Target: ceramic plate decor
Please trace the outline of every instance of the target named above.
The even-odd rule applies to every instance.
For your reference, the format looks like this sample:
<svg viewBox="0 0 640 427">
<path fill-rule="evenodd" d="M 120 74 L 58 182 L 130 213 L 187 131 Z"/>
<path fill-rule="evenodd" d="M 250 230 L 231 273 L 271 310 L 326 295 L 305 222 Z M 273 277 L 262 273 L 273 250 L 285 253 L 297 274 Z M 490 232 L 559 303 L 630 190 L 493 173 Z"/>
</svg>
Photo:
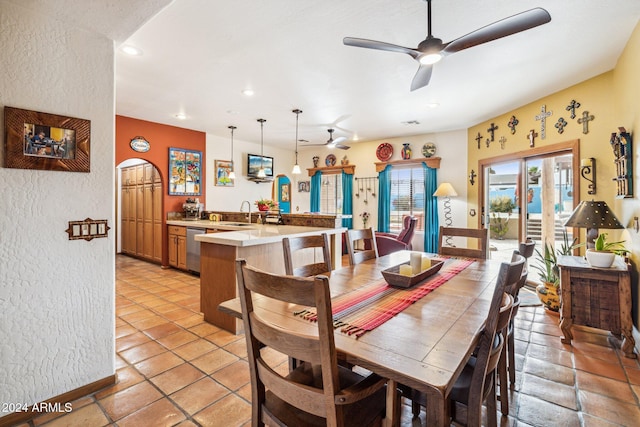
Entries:
<svg viewBox="0 0 640 427">
<path fill-rule="evenodd" d="M 336 162 L 336 158 L 334 154 L 330 154 L 326 156 L 325 162 L 326 166 L 330 167 L 331 166 L 335 166 Z"/>
<path fill-rule="evenodd" d="M 377 158 L 381 161 L 387 161 L 392 157 L 393 153 L 393 147 L 391 144 L 387 143 L 382 143 L 377 147 L 376 154 Z"/>
<path fill-rule="evenodd" d="M 432 157 L 436 152 L 436 145 L 433 143 L 427 143 L 423 146 L 422 150 L 422 154 L 426 157 Z"/>
</svg>

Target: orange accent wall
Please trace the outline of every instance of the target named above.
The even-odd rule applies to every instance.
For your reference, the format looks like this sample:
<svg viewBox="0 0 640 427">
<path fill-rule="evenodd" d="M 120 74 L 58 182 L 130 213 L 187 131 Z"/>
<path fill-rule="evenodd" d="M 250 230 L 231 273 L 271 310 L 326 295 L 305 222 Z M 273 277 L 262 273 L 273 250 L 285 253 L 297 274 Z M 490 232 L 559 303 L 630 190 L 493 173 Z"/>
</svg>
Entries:
<svg viewBox="0 0 640 427">
<path fill-rule="evenodd" d="M 202 151 L 201 174 L 201 195 L 188 197 L 197 197 L 204 206 L 206 202 L 206 133 L 137 119 L 123 116 L 116 115 L 115 138 L 116 142 L 115 161 L 116 166 L 128 159 L 137 158 L 143 159 L 153 164 L 160 173 L 162 178 L 163 198 L 163 265 L 168 265 L 167 241 L 166 218 L 168 212 L 182 211 L 182 205 L 186 200 L 188 196 L 168 196 L 167 178 L 169 155 L 169 148 L 174 147 Z M 150 150 L 145 153 L 140 153 L 133 150 L 130 145 L 130 141 L 137 136 L 143 136 L 150 144 Z"/>
</svg>

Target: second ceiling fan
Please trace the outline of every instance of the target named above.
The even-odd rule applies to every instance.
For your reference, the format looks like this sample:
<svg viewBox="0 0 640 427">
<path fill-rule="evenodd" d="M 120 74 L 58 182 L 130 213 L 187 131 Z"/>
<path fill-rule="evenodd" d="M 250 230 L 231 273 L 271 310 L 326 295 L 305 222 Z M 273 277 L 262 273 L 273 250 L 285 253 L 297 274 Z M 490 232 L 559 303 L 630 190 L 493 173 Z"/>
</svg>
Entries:
<svg viewBox="0 0 640 427">
<path fill-rule="evenodd" d="M 503 19 L 476 30 L 450 42 L 444 44 L 441 39 L 433 37 L 431 29 L 431 0 L 422 0 L 427 2 L 427 27 L 428 33 L 426 39 L 420 42 L 416 48 L 410 48 L 384 42 L 350 37 L 346 37 L 342 40 L 345 45 L 408 54 L 420 64 L 411 84 L 411 91 L 426 86 L 430 80 L 434 64 L 447 55 L 488 42 L 527 30 L 551 21 L 551 15 L 543 8 L 535 8 Z"/>
<path fill-rule="evenodd" d="M 335 139 L 333 139 L 333 135 L 334 129 L 330 128 L 328 131 L 330 136 L 326 143 L 322 144 L 306 144 L 306 146 L 324 146 L 328 148 L 337 148 L 346 150 L 351 148 L 349 146 L 341 144 L 348 139 L 345 137 L 338 137 Z"/>
</svg>

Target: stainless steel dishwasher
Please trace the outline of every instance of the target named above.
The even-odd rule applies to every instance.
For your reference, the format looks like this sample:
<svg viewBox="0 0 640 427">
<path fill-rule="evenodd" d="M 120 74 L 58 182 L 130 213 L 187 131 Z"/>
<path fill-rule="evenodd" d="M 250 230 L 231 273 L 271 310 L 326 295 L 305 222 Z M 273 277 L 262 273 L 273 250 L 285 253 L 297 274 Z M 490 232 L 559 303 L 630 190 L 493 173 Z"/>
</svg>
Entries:
<svg viewBox="0 0 640 427">
<path fill-rule="evenodd" d="M 187 270 L 199 273 L 200 271 L 200 242 L 195 240 L 194 236 L 198 234 L 205 234 L 206 230 L 202 228 L 196 228 L 188 227 L 186 236 L 187 240 L 186 245 L 186 249 L 187 253 L 186 258 L 186 262 Z"/>
</svg>

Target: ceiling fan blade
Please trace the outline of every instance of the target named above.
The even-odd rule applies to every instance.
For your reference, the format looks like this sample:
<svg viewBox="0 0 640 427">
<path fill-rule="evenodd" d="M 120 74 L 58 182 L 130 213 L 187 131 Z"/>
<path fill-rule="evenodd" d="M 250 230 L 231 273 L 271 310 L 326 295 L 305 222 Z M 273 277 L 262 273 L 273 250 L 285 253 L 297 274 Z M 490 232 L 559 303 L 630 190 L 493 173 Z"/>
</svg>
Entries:
<svg viewBox="0 0 640 427">
<path fill-rule="evenodd" d="M 346 37 L 342 40 L 345 45 L 364 48 L 388 51 L 407 54 L 411 56 L 415 59 L 420 54 L 417 50 L 393 44 L 377 41 L 366 39 L 356 38 L 350 37 Z"/>
<path fill-rule="evenodd" d="M 419 67 L 417 72 L 412 81 L 411 86 L 411 91 L 418 89 L 425 86 L 429 83 L 433 69 L 433 65 L 425 65 L 421 64 Z"/>
<path fill-rule="evenodd" d="M 340 144 L 336 144 L 335 147 L 336 148 L 340 149 L 347 150 L 351 148 L 350 146 Z"/>
<path fill-rule="evenodd" d="M 338 137 L 334 139 L 333 139 L 332 143 L 337 145 L 347 140 L 347 138 L 343 136 L 342 137 Z"/>
<path fill-rule="evenodd" d="M 488 42 L 524 31 L 549 22 L 551 21 L 551 16 L 545 9 L 539 8 L 535 8 L 530 10 L 514 15 L 488 25 L 452 41 L 443 49 L 443 53 L 448 54 L 456 52 Z"/>
</svg>

